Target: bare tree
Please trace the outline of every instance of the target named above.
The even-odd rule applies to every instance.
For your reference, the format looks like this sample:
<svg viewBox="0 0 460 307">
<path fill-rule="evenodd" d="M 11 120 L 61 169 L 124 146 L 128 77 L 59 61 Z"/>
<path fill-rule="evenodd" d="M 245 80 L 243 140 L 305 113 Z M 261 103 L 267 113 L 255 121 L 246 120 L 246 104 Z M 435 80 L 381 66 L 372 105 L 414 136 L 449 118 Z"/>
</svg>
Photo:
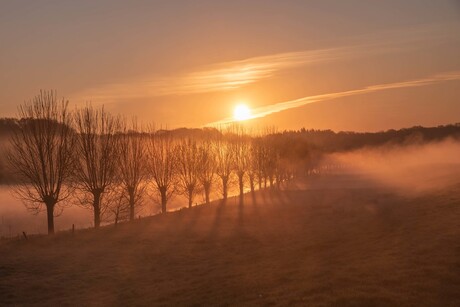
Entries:
<svg viewBox="0 0 460 307">
<path fill-rule="evenodd" d="M 63 99 L 59 102 L 55 92 L 49 91 L 41 91 L 39 95 L 19 107 L 19 115 L 21 119 L 18 123 L 18 128 L 14 132 L 11 138 L 12 149 L 8 156 L 11 168 L 16 172 L 18 183 L 15 190 L 17 195 L 24 203 L 28 209 L 35 213 L 40 212 L 45 204 L 47 214 L 48 234 L 54 234 L 54 215 L 56 206 L 68 198 L 72 190 L 68 184 L 72 173 L 73 162 L 71 153 L 74 148 L 74 134 L 70 127 L 71 119 L 67 110 L 68 102 Z"/>
<path fill-rule="evenodd" d="M 270 188 L 274 186 L 275 178 L 279 155 L 277 145 L 276 138 L 277 132 L 275 127 L 267 127 L 265 130 L 265 135 L 263 139 L 264 155 L 264 176 L 265 186 L 266 186 L 267 178 L 270 184 Z"/>
<path fill-rule="evenodd" d="M 258 177 L 259 172 L 258 149 L 255 139 L 251 139 L 249 143 L 248 169 L 247 171 L 251 192 L 252 193 L 254 193 L 256 184 L 255 182 L 257 177 Z"/>
<path fill-rule="evenodd" d="M 263 137 L 257 137 L 252 140 L 251 153 L 251 169 L 254 174 L 257 178 L 258 186 L 259 190 L 262 189 L 262 185 L 265 171 L 264 167 L 265 165 L 265 159 L 266 153 L 265 148 L 263 145 Z"/>
<path fill-rule="evenodd" d="M 188 201 L 188 207 L 191 208 L 193 203 L 194 198 L 196 194 L 199 181 L 200 169 L 200 153 L 196 141 L 191 139 L 187 139 L 180 142 L 176 147 L 178 183 L 179 187 L 182 192 L 186 194 Z"/>
<path fill-rule="evenodd" d="M 199 166 L 200 164 L 199 180 L 203 188 L 205 196 L 205 203 L 208 204 L 210 203 L 210 194 L 216 171 L 217 165 L 215 149 L 212 145 L 211 140 L 207 139 L 202 141 L 199 147 L 199 161 L 200 159 Z"/>
<path fill-rule="evenodd" d="M 151 132 L 149 142 L 149 161 L 152 180 L 161 200 L 161 205 L 162 213 L 167 213 L 167 202 L 175 191 L 175 187 L 174 182 L 177 170 L 177 159 L 175 152 L 173 140 L 169 134 L 160 135 L 154 132 Z"/>
<path fill-rule="evenodd" d="M 250 159 L 250 148 L 248 140 L 246 136 L 242 127 L 237 127 L 236 134 L 231 143 L 231 150 L 233 153 L 233 166 L 238 179 L 239 193 L 240 201 L 244 200 L 243 199 L 244 193 L 244 179 L 245 175 L 248 170 Z"/>
<path fill-rule="evenodd" d="M 80 203 L 84 206 L 91 206 L 94 212 L 94 224 L 95 228 L 99 228 L 101 221 L 101 216 L 106 208 L 102 201 L 102 195 L 110 185 L 114 182 L 117 169 L 119 138 L 116 137 L 116 133 L 119 128 L 119 120 L 105 111 L 103 107 L 96 109 L 90 106 L 84 108 L 76 111 L 75 122 L 75 126 L 77 133 L 77 144 L 75 151 L 77 158 L 75 177 L 77 186 L 85 193 L 90 195 L 90 199 L 84 197 Z"/>
<path fill-rule="evenodd" d="M 231 149 L 230 145 L 228 141 L 222 137 L 217 140 L 215 140 L 214 145 L 214 149 L 216 160 L 216 173 L 221 180 L 222 188 L 222 192 L 223 200 L 226 201 L 228 197 L 228 187 L 230 176 L 232 172 L 233 160 L 233 153 Z"/>
<path fill-rule="evenodd" d="M 270 184 L 270 188 L 274 186 L 276 171 L 277 171 L 278 157 L 278 152 L 273 140 L 274 139 L 269 137 L 271 136 L 266 136 L 265 139 L 265 154 L 264 161 L 265 165 L 264 167 L 266 178 L 268 178 Z"/>
<path fill-rule="evenodd" d="M 119 136 L 119 172 L 123 187 L 128 196 L 129 210 L 129 219 L 134 221 L 135 215 L 135 207 L 140 202 L 145 190 L 146 168 L 146 162 L 147 154 L 145 145 L 145 137 L 139 133 L 138 128 L 137 120 L 133 118 L 129 127 L 125 120 L 122 123 L 122 132 Z"/>
<path fill-rule="evenodd" d="M 125 189 L 123 184 L 112 187 L 109 189 L 104 197 L 107 203 L 107 207 L 109 214 L 108 218 L 113 221 L 114 225 L 117 226 L 119 222 L 123 221 L 128 220 L 130 212 L 129 195 L 128 198 L 124 191 Z"/>
</svg>

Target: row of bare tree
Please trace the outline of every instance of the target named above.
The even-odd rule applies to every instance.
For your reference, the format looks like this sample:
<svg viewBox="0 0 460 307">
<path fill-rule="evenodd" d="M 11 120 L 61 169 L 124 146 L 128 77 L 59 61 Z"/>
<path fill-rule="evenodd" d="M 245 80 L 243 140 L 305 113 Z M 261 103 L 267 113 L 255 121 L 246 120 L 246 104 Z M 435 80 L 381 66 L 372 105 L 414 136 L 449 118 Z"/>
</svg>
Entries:
<svg viewBox="0 0 460 307">
<path fill-rule="evenodd" d="M 63 205 L 75 203 L 92 209 L 94 214 L 94 226 L 98 228 L 107 210 L 113 214 L 115 223 L 124 217 L 130 220 L 135 218 L 136 209 L 145 197 L 148 189 L 157 195 L 163 213 L 167 211 L 168 200 L 175 194 L 185 195 L 191 208 L 197 195 L 203 192 L 206 205 L 210 202 L 211 192 L 219 186 L 224 202 L 228 196 L 232 176 L 237 179 L 241 203 L 246 184 L 252 192 L 257 188 L 272 186 L 292 177 L 292 164 L 280 158 L 279 149 L 271 143 L 269 136 L 249 137 L 241 127 L 234 127 L 230 130 L 217 136 L 187 137 L 177 138 L 167 131 L 156 131 L 152 128 L 142 132 L 135 119 L 129 121 L 112 115 L 102 108 L 85 107 L 69 112 L 67 100 L 58 100 L 55 92 L 42 91 L 37 97 L 19 107 L 19 115 L 22 119 L 11 140 L 12 149 L 9 154 L 9 162 L 17 177 L 18 183 L 16 193 L 29 209 L 37 213 L 46 208 L 49 234 L 54 233 L 54 216 L 62 212 Z"/>
</svg>

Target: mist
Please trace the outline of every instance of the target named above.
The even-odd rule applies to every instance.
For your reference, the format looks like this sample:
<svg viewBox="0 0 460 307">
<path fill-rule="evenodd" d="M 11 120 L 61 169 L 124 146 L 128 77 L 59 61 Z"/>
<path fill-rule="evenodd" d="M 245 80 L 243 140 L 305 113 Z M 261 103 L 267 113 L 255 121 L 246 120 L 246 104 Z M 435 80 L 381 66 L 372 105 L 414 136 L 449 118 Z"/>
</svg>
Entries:
<svg viewBox="0 0 460 307">
<path fill-rule="evenodd" d="M 449 138 L 441 141 L 426 143 L 417 142 L 404 145 L 399 145 L 389 144 L 377 147 L 361 149 L 344 153 L 336 153 L 330 155 L 324 160 L 326 164 L 339 165 L 342 170 L 355 174 L 363 175 L 370 179 L 372 183 L 381 184 L 400 192 L 416 195 L 422 193 L 427 193 L 442 190 L 460 183 L 460 141 Z"/>
</svg>

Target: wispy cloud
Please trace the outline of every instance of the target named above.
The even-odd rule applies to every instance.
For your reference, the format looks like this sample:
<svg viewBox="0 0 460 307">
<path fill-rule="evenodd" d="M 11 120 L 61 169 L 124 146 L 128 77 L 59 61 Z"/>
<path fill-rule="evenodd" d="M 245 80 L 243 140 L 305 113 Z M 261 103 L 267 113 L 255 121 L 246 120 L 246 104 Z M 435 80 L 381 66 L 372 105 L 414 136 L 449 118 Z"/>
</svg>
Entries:
<svg viewBox="0 0 460 307">
<path fill-rule="evenodd" d="M 449 39 L 444 32 L 435 26 L 407 29 L 403 31 L 383 33 L 369 37 L 357 37 L 347 39 L 347 45 L 331 48 L 280 53 L 249 58 L 243 60 L 224 62 L 202 67 L 189 72 L 177 73 L 167 76 L 148 75 L 135 78 L 125 82 L 106 83 L 86 89 L 71 96 L 81 101 L 90 100 L 97 103 L 105 103 L 119 101 L 128 101 L 132 99 L 174 95 L 184 95 L 233 90 L 273 76 L 278 72 L 289 69 L 299 68 L 316 63 L 329 62 L 334 60 L 355 58 L 384 53 L 394 53 L 416 47 L 416 43 L 428 40 L 441 39 Z"/>
<path fill-rule="evenodd" d="M 77 96 L 97 101 L 107 102 L 113 100 L 123 100 L 136 98 L 175 95 L 186 95 L 235 89 L 273 76 L 277 71 L 304 66 L 309 64 L 333 60 L 351 54 L 356 47 L 342 47 L 337 48 L 292 52 L 249 58 L 244 60 L 225 62 L 210 66 L 194 72 L 175 75 L 168 77 L 144 77 L 134 81 L 107 84 L 81 92 Z"/>
<path fill-rule="evenodd" d="M 264 117 L 271 114 L 287 110 L 304 106 L 310 104 L 338 98 L 387 90 L 392 89 L 416 87 L 424 86 L 447 81 L 460 80 L 460 71 L 456 71 L 452 72 L 448 72 L 424 78 L 399 82 L 374 85 L 369 86 L 359 89 L 309 96 L 298 99 L 282 102 L 258 108 L 252 110 L 252 114 L 250 119 L 254 119 Z M 229 117 L 218 121 L 207 124 L 206 126 L 219 126 L 232 123 L 235 121 L 233 117 Z"/>
</svg>

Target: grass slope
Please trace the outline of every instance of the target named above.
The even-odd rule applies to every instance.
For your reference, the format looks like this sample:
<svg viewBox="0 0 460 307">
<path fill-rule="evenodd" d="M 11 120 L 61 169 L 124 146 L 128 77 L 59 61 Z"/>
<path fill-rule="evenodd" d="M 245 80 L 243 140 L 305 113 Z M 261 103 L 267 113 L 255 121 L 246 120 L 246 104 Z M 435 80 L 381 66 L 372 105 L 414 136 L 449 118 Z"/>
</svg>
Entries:
<svg viewBox="0 0 460 307">
<path fill-rule="evenodd" d="M 294 189 L 278 192 L 268 190 L 257 192 L 255 197 L 246 194 L 244 206 L 240 206 L 233 198 L 225 205 L 214 204 L 140 220 L 115 227 L 59 234 L 54 237 L 34 237 L 27 240 L 0 243 L 0 305 L 220 305 L 373 305 L 419 305 L 460 306 L 460 186 L 441 192 L 414 197 L 401 197 L 382 188 L 337 185 L 337 178 L 325 179 L 324 185 L 303 190 Z"/>
</svg>

